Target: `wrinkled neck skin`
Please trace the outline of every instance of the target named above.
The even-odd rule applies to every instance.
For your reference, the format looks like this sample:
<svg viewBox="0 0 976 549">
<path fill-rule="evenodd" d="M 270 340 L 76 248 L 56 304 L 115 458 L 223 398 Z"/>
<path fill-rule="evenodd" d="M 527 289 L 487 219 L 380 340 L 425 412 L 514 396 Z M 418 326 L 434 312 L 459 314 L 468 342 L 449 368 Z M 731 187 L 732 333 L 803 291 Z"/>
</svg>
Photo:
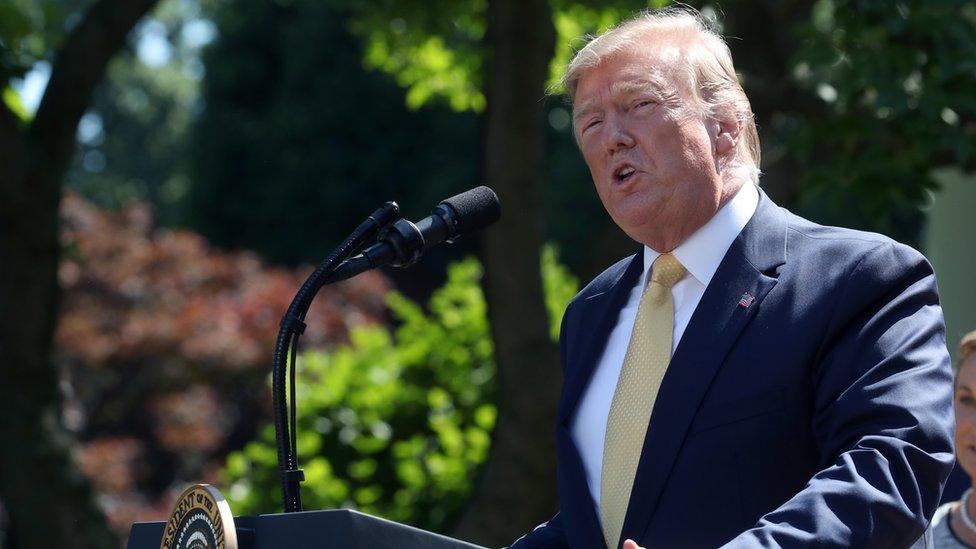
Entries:
<svg viewBox="0 0 976 549">
<path fill-rule="evenodd" d="M 735 170 L 726 168 L 724 175 L 727 179 L 723 185 L 721 192 L 716 195 L 714 201 L 703 205 L 699 215 L 686 217 L 687 223 L 680 225 L 660 225 L 634 239 L 660 253 L 670 253 L 704 225 L 723 207 L 732 199 L 741 188 L 743 184 L 747 184 L 743 178 L 736 177 Z M 635 235 L 630 235 L 633 239 Z"/>
</svg>

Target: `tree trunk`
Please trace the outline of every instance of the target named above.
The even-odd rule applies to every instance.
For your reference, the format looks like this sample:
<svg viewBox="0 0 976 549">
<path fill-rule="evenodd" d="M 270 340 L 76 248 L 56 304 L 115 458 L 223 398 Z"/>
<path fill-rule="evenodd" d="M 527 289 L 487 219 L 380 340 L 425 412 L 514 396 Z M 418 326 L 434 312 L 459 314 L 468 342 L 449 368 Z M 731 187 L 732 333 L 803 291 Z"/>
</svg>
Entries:
<svg viewBox="0 0 976 549">
<path fill-rule="evenodd" d="M 75 129 L 97 83 L 102 79 L 109 59 L 124 43 L 126 34 L 157 0 L 101 0 L 94 4 L 67 38 L 55 61 L 51 78 L 33 123 L 24 126 L 0 103 L 0 248 L 0 380 L 0 431 L 7 439 L 0 446 L 0 494 L 10 518 L 17 547 L 112 547 L 117 543 L 93 497 L 90 487 L 71 459 L 71 436 L 62 428 L 59 376 L 50 358 L 57 311 L 57 273 L 59 257 L 58 218 L 62 179 L 74 150 Z"/>
<path fill-rule="evenodd" d="M 507 544 L 557 512 L 553 419 L 561 380 L 556 349 L 550 339 L 540 273 L 542 191 L 546 175 L 545 166 L 544 97 L 555 36 L 548 0 L 490 0 L 488 6 L 488 50 L 487 121 L 484 164 L 484 182 L 495 189 L 502 201 L 503 215 L 501 222 L 486 233 L 484 242 L 485 288 L 499 374 L 499 413 L 490 456 L 475 496 L 454 533 L 461 538 L 488 545 Z"/>
<path fill-rule="evenodd" d="M 725 11 L 725 35 L 730 36 L 745 36 L 747 40 L 728 40 L 738 70 L 745 75 L 745 90 L 752 106 L 763 145 L 762 172 L 761 182 L 765 191 L 781 206 L 792 209 L 798 205 L 801 192 L 796 174 L 799 168 L 795 156 L 787 153 L 789 123 L 783 120 L 784 109 L 794 115 L 814 119 L 829 115 L 823 102 L 800 90 L 789 76 L 792 71 L 792 59 L 801 44 L 795 37 L 793 30 L 809 21 L 814 2 L 810 0 L 765 0 L 761 2 L 738 2 Z"/>
</svg>

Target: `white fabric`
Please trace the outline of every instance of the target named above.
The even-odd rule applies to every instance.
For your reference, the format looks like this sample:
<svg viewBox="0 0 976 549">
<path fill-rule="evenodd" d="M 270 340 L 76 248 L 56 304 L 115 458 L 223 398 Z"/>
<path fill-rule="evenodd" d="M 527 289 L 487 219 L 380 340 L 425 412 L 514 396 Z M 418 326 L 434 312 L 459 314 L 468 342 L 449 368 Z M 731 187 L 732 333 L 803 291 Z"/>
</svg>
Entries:
<svg viewBox="0 0 976 549">
<path fill-rule="evenodd" d="M 629 341 L 642 291 L 650 274 L 650 266 L 661 253 L 644 246 L 644 270 L 620 312 L 615 326 L 608 337 L 607 344 L 581 399 L 572 422 L 572 437 L 582 458 L 589 489 L 595 503 L 597 516 L 600 516 L 600 484 L 606 424 L 612 400 Z M 758 191 L 754 185 L 746 183 L 734 197 L 726 204 L 703 226 L 672 252 L 689 273 L 671 288 L 675 314 L 673 329 L 672 352 L 677 346 L 704 292 L 732 243 L 754 214 L 758 203 Z"/>
<path fill-rule="evenodd" d="M 960 540 L 950 526 L 950 514 L 952 510 L 960 502 L 954 501 L 943 505 L 938 508 L 933 518 L 929 528 L 933 535 L 933 547 L 936 549 L 968 549 L 968 546 Z M 914 547 L 922 547 L 918 543 Z"/>
</svg>

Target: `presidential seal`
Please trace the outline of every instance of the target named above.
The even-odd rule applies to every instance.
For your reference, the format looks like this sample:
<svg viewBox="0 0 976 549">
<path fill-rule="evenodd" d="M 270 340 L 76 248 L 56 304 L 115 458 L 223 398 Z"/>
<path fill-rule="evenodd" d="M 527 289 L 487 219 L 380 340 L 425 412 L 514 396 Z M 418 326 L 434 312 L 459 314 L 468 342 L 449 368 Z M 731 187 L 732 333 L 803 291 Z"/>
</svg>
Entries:
<svg viewBox="0 0 976 549">
<path fill-rule="evenodd" d="M 189 486 L 180 496 L 166 524 L 160 549 L 238 549 L 237 538 L 231 511 L 226 501 L 215 487 L 204 484 Z"/>
</svg>

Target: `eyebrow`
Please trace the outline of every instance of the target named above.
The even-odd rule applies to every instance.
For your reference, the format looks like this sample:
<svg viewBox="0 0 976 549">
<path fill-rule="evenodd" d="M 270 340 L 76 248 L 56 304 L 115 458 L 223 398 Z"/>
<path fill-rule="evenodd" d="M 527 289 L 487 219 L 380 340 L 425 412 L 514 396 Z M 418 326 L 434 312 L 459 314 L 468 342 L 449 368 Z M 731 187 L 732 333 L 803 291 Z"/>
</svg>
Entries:
<svg viewBox="0 0 976 549">
<path fill-rule="evenodd" d="M 573 119 L 574 123 L 586 116 L 596 109 L 595 103 L 596 103 L 594 99 L 588 99 L 578 106 L 574 106 L 573 113 Z"/>
<path fill-rule="evenodd" d="M 652 76 L 648 76 L 637 79 L 619 82 L 614 84 L 614 93 L 622 95 L 634 94 L 646 91 L 650 88 L 653 92 L 663 93 L 666 88 L 661 80 Z"/>
<path fill-rule="evenodd" d="M 655 74 L 650 74 L 631 79 L 626 79 L 616 82 L 611 85 L 611 92 L 612 96 L 631 95 L 651 90 L 660 98 L 665 101 L 671 98 L 674 94 L 665 86 L 662 78 Z M 595 104 L 596 100 L 592 98 L 584 101 L 577 107 L 574 106 L 573 113 L 573 121 L 575 122 L 591 113 L 596 108 Z"/>
</svg>

